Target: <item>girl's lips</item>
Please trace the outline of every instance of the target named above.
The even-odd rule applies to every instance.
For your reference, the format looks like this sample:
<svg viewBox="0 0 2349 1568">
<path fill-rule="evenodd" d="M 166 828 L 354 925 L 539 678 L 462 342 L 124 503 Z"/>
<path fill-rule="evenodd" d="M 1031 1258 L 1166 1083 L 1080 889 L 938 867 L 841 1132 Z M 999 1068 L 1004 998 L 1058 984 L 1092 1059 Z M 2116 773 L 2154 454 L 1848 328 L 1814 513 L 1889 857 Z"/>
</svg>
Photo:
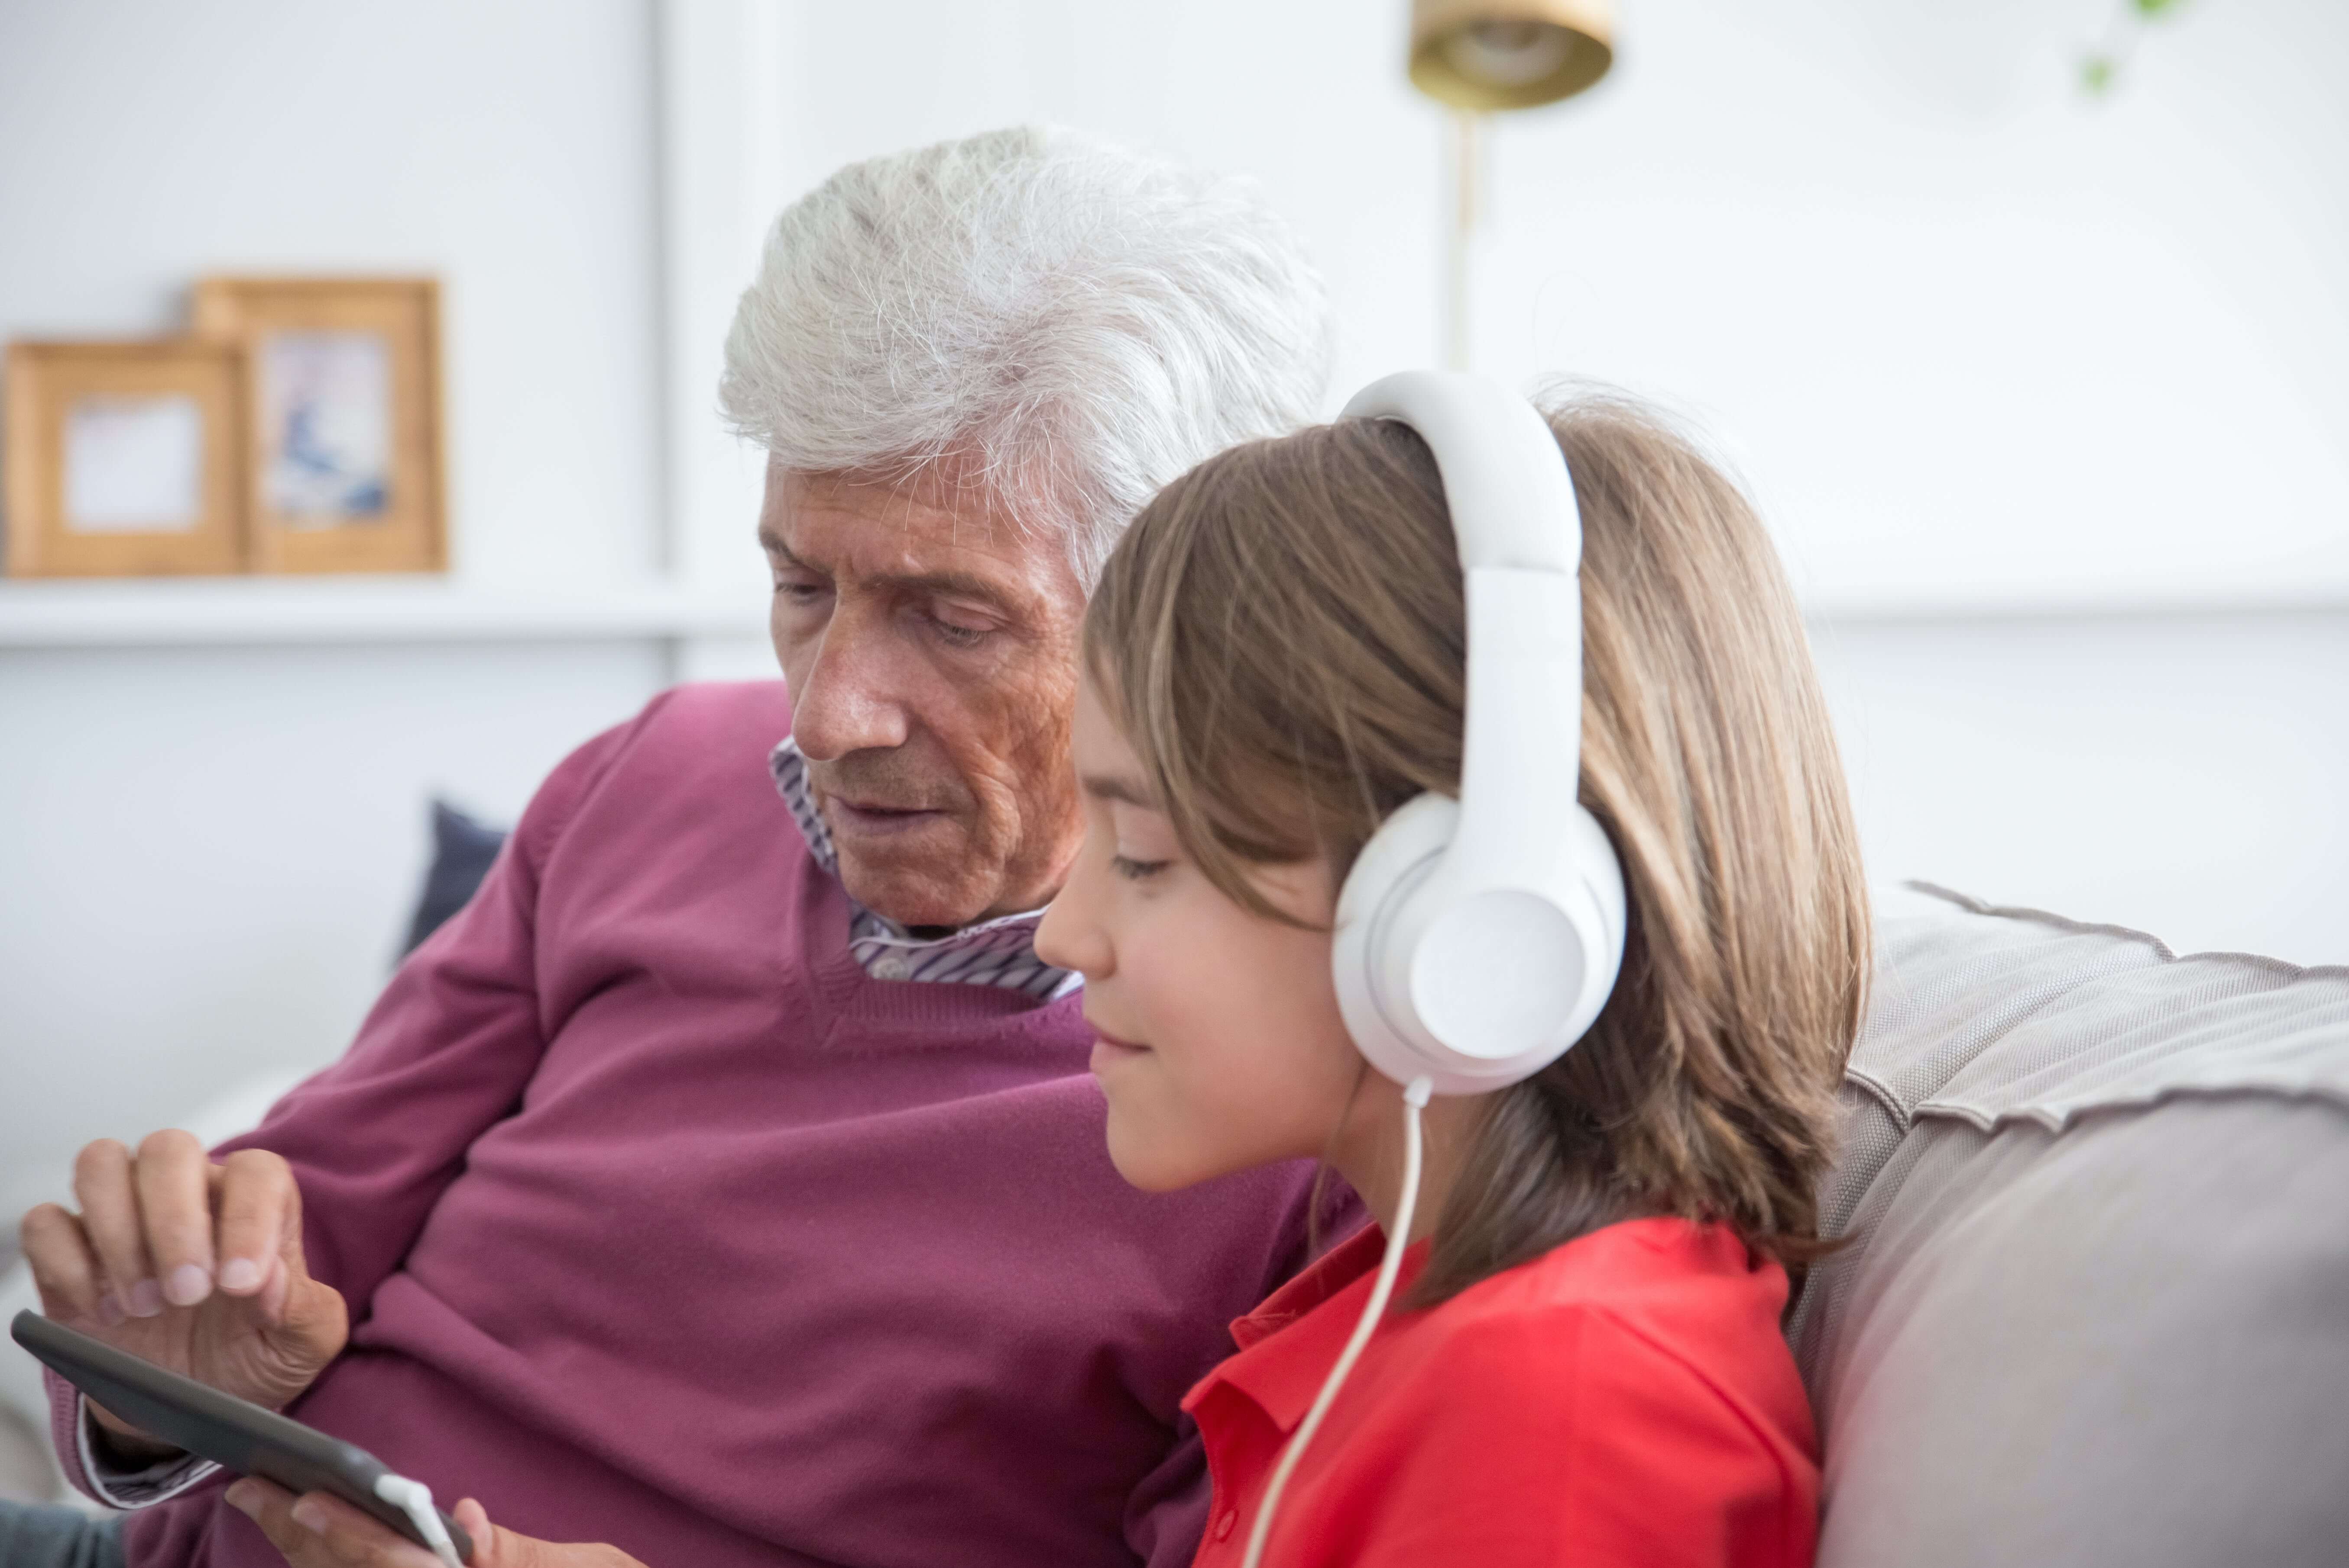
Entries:
<svg viewBox="0 0 2349 1568">
<path fill-rule="evenodd" d="M 1149 1053 L 1149 1047 L 1119 1037 L 1097 1029 L 1097 1038 L 1089 1060 L 1089 1068 L 1097 1074 L 1106 1064 L 1132 1059 Z"/>
</svg>

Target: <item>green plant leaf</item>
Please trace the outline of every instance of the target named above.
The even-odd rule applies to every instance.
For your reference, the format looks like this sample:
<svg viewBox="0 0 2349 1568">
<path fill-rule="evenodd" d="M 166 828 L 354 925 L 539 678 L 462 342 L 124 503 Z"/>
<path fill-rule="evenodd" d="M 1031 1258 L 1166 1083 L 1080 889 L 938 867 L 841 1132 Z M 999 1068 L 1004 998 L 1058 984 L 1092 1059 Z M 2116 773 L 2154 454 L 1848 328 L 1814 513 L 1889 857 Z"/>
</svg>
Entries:
<svg viewBox="0 0 2349 1568">
<path fill-rule="evenodd" d="M 2147 19 L 2158 18 L 2174 12 L 2182 6 L 2184 0 L 2132 0 L 2133 8 L 2140 17 Z"/>
<path fill-rule="evenodd" d="M 2112 85 L 2116 72 L 2116 63 L 2109 56 L 2093 55 L 2083 59 L 2081 67 L 2081 82 L 2084 88 L 2092 95 L 2101 95 L 2106 92 Z"/>
</svg>

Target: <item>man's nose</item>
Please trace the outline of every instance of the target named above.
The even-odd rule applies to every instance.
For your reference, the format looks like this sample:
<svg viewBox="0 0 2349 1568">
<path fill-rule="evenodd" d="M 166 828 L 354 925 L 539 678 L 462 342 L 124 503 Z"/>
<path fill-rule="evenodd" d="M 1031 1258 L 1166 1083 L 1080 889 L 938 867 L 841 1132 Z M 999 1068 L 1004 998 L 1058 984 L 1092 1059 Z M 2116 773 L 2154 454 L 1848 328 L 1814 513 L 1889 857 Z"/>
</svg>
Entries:
<svg viewBox="0 0 2349 1568">
<path fill-rule="evenodd" d="M 793 736 L 802 753 L 813 761 L 831 761 L 863 749 L 894 749 L 905 743 L 908 735 L 905 704 L 893 679 L 892 660 L 883 640 L 864 627 L 834 620 L 793 699 Z"/>
</svg>

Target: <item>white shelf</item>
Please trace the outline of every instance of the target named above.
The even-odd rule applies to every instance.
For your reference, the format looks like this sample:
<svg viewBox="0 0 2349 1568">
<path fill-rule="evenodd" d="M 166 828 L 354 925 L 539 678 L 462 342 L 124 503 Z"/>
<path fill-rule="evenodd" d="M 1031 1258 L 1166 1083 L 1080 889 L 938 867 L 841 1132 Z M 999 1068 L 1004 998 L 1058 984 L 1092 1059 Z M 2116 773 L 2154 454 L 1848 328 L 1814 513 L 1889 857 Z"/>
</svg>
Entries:
<svg viewBox="0 0 2349 1568">
<path fill-rule="evenodd" d="M 766 603 L 754 583 L 731 592 L 656 582 L 627 588 L 553 590 L 533 594 L 470 587 L 440 577 L 104 581 L 0 581 L 0 649 L 724 639 L 766 639 Z M 1817 624 L 2349 613 L 2349 593 L 2321 583 L 2300 593 L 2122 593 L 2102 598 L 2007 593 L 1816 593 L 1805 601 L 1806 616 Z"/>
<path fill-rule="evenodd" d="M 1804 614 L 1814 624 L 1886 624 L 1905 623 L 2096 621 L 2349 614 L 2349 586 L 2318 581 L 2296 589 L 2242 588 L 2232 585 L 2135 585 L 2103 593 L 2084 593 L 2060 585 L 2043 591 L 2025 587 L 1938 593 L 1925 590 L 1813 593 L 1801 597 Z"/>
<path fill-rule="evenodd" d="M 468 587 L 438 577 L 0 582 L 0 648 L 33 648 L 478 642 L 525 642 L 765 637 L 766 603 L 757 591 L 725 593 L 657 583 L 629 588 L 560 590 L 528 594 Z"/>
</svg>

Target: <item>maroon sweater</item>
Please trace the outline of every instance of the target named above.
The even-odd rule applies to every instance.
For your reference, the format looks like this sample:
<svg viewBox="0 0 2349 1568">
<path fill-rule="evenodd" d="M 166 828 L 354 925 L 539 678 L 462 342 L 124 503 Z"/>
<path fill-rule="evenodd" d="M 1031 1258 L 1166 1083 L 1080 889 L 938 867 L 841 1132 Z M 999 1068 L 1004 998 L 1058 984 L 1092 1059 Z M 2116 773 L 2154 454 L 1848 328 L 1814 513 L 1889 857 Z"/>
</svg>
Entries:
<svg viewBox="0 0 2349 1568">
<path fill-rule="evenodd" d="M 345 1058 L 294 1091 L 246 1140 L 287 1157 L 299 1175 L 311 1267 L 351 1302 L 353 1344 L 291 1411 L 428 1483 L 443 1503 L 477 1495 L 498 1523 L 543 1538 L 609 1541 L 659 1568 L 800 1564 L 1187 1564 L 1205 1519 L 1206 1474 L 1180 1399 L 1231 1347 L 1226 1329 L 1305 1261 L 1309 1168 L 1258 1171 L 1168 1196 L 1133 1191 L 1111 1166 L 1078 998 L 1040 1006 L 986 985 L 875 982 L 849 957 L 844 891 L 812 860 L 764 766 L 790 716 L 780 683 L 682 688 L 577 751 L 544 784 L 477 898 L 402 967 Z M 219 1501 L 217 1481 L 129 1518 L 129 1568 L 283 1564 L 253 1525 Z"/>
</svg>

